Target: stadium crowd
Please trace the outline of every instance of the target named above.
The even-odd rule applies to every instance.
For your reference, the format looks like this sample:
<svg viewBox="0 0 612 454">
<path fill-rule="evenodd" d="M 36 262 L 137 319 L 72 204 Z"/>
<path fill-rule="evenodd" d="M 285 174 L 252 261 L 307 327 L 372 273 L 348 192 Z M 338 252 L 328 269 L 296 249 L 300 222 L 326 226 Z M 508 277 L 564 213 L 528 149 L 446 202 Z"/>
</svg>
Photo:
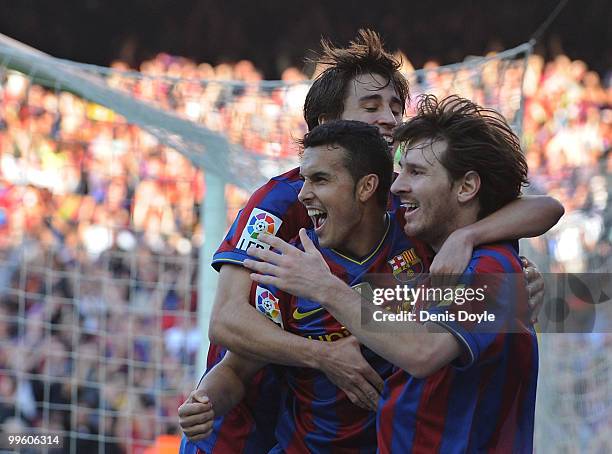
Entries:
<svg viewBox="0 0 612 454">
<path fill-rule="evenodd" d="M 65 92 L 43 88 L 17 72 L 2 71 L 0 77 L 0 425 L 37 426 L 80 433 L 77 446 L 91 446 L 101 436 L 108 451 L 144 452 L 157 434 L 177 432 L 176 410 L 193 385 L 195 359 L 201 339 L 196 326 L 197 251 L 203 240 L 199 210 L 206 193 L 203 174 L 180 153 L 160 145 L 157 140 L 111 111 Z M 543 271 L 570 272 L 609 270 L 612 244 L 612 85 L 582 63 L 561 55 L 549 62 L 531 55 L 525 78 L 523 135 L 533 191 L 555 195 L 565 206 L 566 216 L 549 235 L 525 243 Z M 301 109 L 309 78 L 294 67 L 284 71 L 282 84 L 260 84 L 262 77 L 250 61 L 212 66 L 162 54 L 140 66 L 140 76 L 118 72 L 108 77 L 108 84 L 225 134 L 245 151 L 292 166 L 296 150 L 295 140 L 305 132 Z M 510 69 L 502 85 L 495 74 L 463 79 L 454 89 L 483 103 L 508 84 L 509 101 L 502 105 L 518 104 L 510 85 L 519 83 L 522 75 Z M 413 96 L 442 86 L 435 62 L 428 62 L 429 73 L 412 85 Z M 231 187 L 227 192 L 230 220 L 248 194 Z M 118 61 L 112 67 L 120 72 L 129 68 Z"/>
</svg>

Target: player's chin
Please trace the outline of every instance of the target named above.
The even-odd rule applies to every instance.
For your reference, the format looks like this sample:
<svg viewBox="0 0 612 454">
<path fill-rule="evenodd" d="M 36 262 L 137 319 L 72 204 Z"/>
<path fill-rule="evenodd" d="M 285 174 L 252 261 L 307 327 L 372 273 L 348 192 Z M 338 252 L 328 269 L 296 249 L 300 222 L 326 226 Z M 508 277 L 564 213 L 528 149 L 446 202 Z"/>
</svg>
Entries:
<svg viewBox="0 0 612 454">
<path fill-rule="evenodd" d="M 319 236 L 318 239 L 319 246 L 323 248 L 329 248 L 331 247 L 330 242 L 326 240 L 325 236 L 323 235 L 324 236 Z"/>
<path fill-rule="evenodd" d="M 411 223 L 407 222 L 404 226 L 404 232 L 406 236 L 415 237 L 422 233 L 422 229 L 415 223 Z"/>
</svg>

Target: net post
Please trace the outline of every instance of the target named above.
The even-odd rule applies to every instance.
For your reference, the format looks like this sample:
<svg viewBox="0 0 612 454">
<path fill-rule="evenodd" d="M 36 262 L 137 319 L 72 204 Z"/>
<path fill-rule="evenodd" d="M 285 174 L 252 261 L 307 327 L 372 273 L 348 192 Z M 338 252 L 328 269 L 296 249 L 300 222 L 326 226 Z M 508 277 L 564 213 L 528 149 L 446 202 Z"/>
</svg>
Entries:
<svg viewBox="0 0 612 454">
<path fill-rule="evenodd" d="M 530 40 L 526 45 L 527 47 L 525 53 L 523 68 L 523 72 L 521 78 L 521 93 L 519 109 L 517 113 L 516 118 L 515 132 L 523 143 L 523 127 L 525 103 L 525 98 L 523 94 L 526 75 L 528 70 L 529 63 L 529 59 L 533 52 L 533 49 L 535 45 L 535 40 Z"/>
<path fill-rule="evenodd" d="M 198 259 L 198 281 L 197 285 L 198 295 L 198 329 L 201 334 L 201 340 L 196 363 L 196 373 L 201 374 L 206 368 L 206 361 L 209 344 L 208 331 L 211 312 L 217 287 L 218 275 L 211 265 L 212 258 L 225 233 L 226 224 L 225 220 L 227 211 L 225 196 L 225 186 L 226 182 L 223 177 L 212 172 L 206 172 L 204 176 L 205 181 L 206 193 L 200 209 L 200 225 L 202 229 L 202 239 Z M 219 156 L 228 157 L 230 148 L 225 144 L 224 150 L 220 150 Z"/>
</svg>

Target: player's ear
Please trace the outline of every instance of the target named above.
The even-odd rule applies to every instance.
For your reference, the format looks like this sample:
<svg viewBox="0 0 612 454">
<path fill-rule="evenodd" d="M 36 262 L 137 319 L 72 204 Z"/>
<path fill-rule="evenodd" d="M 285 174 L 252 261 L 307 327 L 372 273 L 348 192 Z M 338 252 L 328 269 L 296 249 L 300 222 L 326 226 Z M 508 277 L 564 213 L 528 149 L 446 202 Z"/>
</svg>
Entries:
<svg viewBox="0 0 612 454">
<path fill-rule="evenodd" d="M 368 200 L 375 194 L 379 184 L 379 177 L 375 174 L 369 174 L 364 176 L 357 182 L 356 189 L 356 196 L 360 202 L 365 202 Z"/>
<path fill-rule="evenodd" d="M 462 203 L 466 203 L 471 201 L 475 199 L 479 191 L 481 184 L 480 175 L 475 171 L 467 171 L 457 184 L 457 198 L 458 202 Z"/>
<path fill-rule="evenodd" d="M 328 115 L 326 114 L 320 114 L 318 117 L 318 124 L 320 125 L 326 123 L 330 120 Z"/>
</svg>

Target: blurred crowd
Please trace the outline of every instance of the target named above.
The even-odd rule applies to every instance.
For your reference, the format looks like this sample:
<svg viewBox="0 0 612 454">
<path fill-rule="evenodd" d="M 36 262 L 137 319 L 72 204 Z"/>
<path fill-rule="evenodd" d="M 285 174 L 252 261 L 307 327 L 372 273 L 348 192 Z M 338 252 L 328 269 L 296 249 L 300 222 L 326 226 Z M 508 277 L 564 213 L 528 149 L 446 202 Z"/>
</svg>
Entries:
<svg viewBox="0 0 612 454">
<path fill-rule="evenodd" d="M 177 432 L 175 411 L 193 385 L 195 360 L 201 340 L 196 324 L 197 253 L 204 239 L 199 211 L 206 192 L 203 173 L 178 152 L 161 145 L 155 138 L 108 110 L 64 91 L 43 88 L 17 72 L 0 72 L 0 423 L 15 427 L 36 426 L 78 433 L 78 452 L 90 452 L 96 443 L 104 443 L 106 452 L 143 452 L 157 434 Z M 542 270 L 574 272 L 609 269 L 612 238 L 612 86 L 581 62 L 562 55 L 548 62 L 535 55 L 529 58 L 525 80 L 523 133 L 533 191 L 554 195 L 565 205 L 566 215 L 549 235 L 527 242 Z M 212 66 L 162 54 L 140 66 L 138 76 L 123 63 L 115 62 L 107 83 L 225 135 L 242 150 L 290 166 L 295 162 L 296 139 L 305 133 L 301 110 L 309 79 L 295 67 L 284 70 L 282 83 L 261 83 L 261 75 L 250 61 Z M 511 122 L 520 118 L 520 86 L 523 64 L 503 68 L 504 78 L 497 67 L 460 77 L 437 72 L 434 61 L 426 63 L 427 73 L 413 78 L 412 94 L 439 90 L 456 91 L 481 103 L 503 106 Z M 228 219 L 232 219 L 249 194 L 228 185 Z"/>
<path fill-rule="evenodd" d="M 562 272 L 611 271 L 612 241 L 612 74 L 608 73 L 604 84 L 596 72 L 590 71 L 584 62 L 561 55 L 551 62 L 545 62 L 537 57 L 532 57 L 526 77 L 526 98 L 523 134 L 532 187 L 536 191 L 549 194 L 559 199 L 566 209 L 566 214 L 549 235 L 530 241 L 536 255 L 542 257 L 542 266 L 553 272 Z"/>
</svg>

